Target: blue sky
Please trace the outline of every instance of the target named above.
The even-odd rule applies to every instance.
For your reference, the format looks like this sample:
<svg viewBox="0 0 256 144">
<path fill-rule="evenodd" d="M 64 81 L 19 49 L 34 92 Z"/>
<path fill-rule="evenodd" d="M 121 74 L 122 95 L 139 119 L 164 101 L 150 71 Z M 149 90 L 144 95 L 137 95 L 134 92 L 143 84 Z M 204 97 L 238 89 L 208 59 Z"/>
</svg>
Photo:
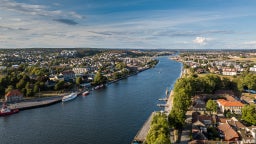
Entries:
<svg viewBox="0 0 256 144">
<path fill-rule="evenodd" d="M 157 49 L 161 48 L 168 49 L 256 49 L 256 0 L 160 0 L 113 0 L 109 1 L 105 0 L 0 0 L 0 48 L 55 47 L 85 47 L 108 48 L 134 48 Z"/>
</svg>

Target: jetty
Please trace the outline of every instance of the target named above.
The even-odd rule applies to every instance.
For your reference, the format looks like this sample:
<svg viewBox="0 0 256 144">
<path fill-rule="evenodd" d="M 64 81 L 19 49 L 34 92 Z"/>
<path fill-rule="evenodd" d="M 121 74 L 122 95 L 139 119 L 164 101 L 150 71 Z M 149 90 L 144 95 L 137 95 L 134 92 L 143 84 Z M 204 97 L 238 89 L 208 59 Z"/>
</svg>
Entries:
<svg viewBox="0 0 256 144">
<path fill-rule="evenodd" d="M 20 102 L 16 103 L 10 103 L 8 107 L 12 109 L 18 108 L 20 110 L 24 110 L 29 109 L 42 107 L 51 105 L 57 103 L 61 102 L 62 98 L 62 96 L 55 96 L 53 97 L 40 98 L 29 100 L 24 100 Z"/>
<path fill-rule="evenodd" d="M 151 123 L 154 115 L 155 113 L 156 112 L 152 112 L 150 116 L 139 131 L 138 132 L 134 138 L 133 142 L 131 143 L 133 144 L 137 144 L 145 142 L 146 138 L 147 135 L 150 128 Z"/>
</svg>

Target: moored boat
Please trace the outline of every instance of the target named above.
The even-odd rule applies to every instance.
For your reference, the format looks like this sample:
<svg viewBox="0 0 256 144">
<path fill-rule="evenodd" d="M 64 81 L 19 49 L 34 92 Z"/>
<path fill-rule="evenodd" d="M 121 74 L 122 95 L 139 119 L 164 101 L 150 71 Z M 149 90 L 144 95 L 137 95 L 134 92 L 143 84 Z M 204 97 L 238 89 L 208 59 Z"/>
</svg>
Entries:
<svg viewBox="0 0 256 144">
<path fill-rule="evenodd" d="M 100 88 L 99 84 L 98 87 L 97 85 L 94 89 L 96 90 Z"/>
<path fill-rule="evenodd" d="M 63 97 L 62 100 L 62 102 L 65 102 L 73 99 L 77 97 L 77 93 L 76 92 L 72 92 L 72 93 L 68 95 Z"/>
<path fill-rule="evenodd" d="M 81 95 L 86 96 L 91 92 L 88 91 L 84 91 L 86 92 L 82 92 L 84 93 Z"/>
<path fill-rule="evenodd" d="M 19 109 L 12 109 L 8 108 L 5 102 L 4 102 L 0 112 L 0 116 L 5 116 L 17 113 L 19 112 Z"/>
</svg>

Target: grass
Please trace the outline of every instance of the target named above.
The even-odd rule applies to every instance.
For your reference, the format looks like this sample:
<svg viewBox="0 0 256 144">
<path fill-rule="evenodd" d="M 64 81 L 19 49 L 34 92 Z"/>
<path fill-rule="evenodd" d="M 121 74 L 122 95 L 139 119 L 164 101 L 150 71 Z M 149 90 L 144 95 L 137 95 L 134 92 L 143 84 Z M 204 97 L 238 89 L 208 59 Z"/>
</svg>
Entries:
<svg viewBox="0 0 256 144">
<path fill-rule="evenodd" d="M 227 60 L 229 61 L 249 61 L 256 62 L 256 57 L 254 58 L 233 58 Z"/>
</svg>

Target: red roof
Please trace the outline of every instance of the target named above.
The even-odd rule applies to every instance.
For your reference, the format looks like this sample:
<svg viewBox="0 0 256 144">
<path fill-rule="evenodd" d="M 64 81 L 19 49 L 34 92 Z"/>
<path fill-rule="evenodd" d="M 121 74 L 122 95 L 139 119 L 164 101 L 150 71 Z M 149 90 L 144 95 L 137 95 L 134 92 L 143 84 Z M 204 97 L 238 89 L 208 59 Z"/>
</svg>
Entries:
<svg viewBox="0 0 256 144">
<path fill-rule="evenodd" d="M 236 72 L 238 71 L 234 68 L 223 68 L 223 70 L 222 68 L 223 72 Z"/>
<path fill-rule="evenodd" d="M 218 126 L 218 129 L 222 131 L 223 132 L 225 136 L 225 140 L 229 141 L 230 140 L 234 140 L 235 138 L 239 138 L 239 136 L 235 130 L 233 129 L 232 128 L 229 124 L 225 123 L 226 124 L 222 124 Z"/>
<path fill-rule="evenodd" d="M 12 90 L 5 94 L 5 97 L 16 96 L 23 96 L 23 95 L 20 91 L 16 89 L 17 90 Z"/>
<path fill-rule="evenodd" d="M 219 99 L 217 100 L 222 106 L 227 107 L 243 107 L 244 105 L 244 104 L 238 101 L 228 101 L 223 99 Z"/>
</svg>

